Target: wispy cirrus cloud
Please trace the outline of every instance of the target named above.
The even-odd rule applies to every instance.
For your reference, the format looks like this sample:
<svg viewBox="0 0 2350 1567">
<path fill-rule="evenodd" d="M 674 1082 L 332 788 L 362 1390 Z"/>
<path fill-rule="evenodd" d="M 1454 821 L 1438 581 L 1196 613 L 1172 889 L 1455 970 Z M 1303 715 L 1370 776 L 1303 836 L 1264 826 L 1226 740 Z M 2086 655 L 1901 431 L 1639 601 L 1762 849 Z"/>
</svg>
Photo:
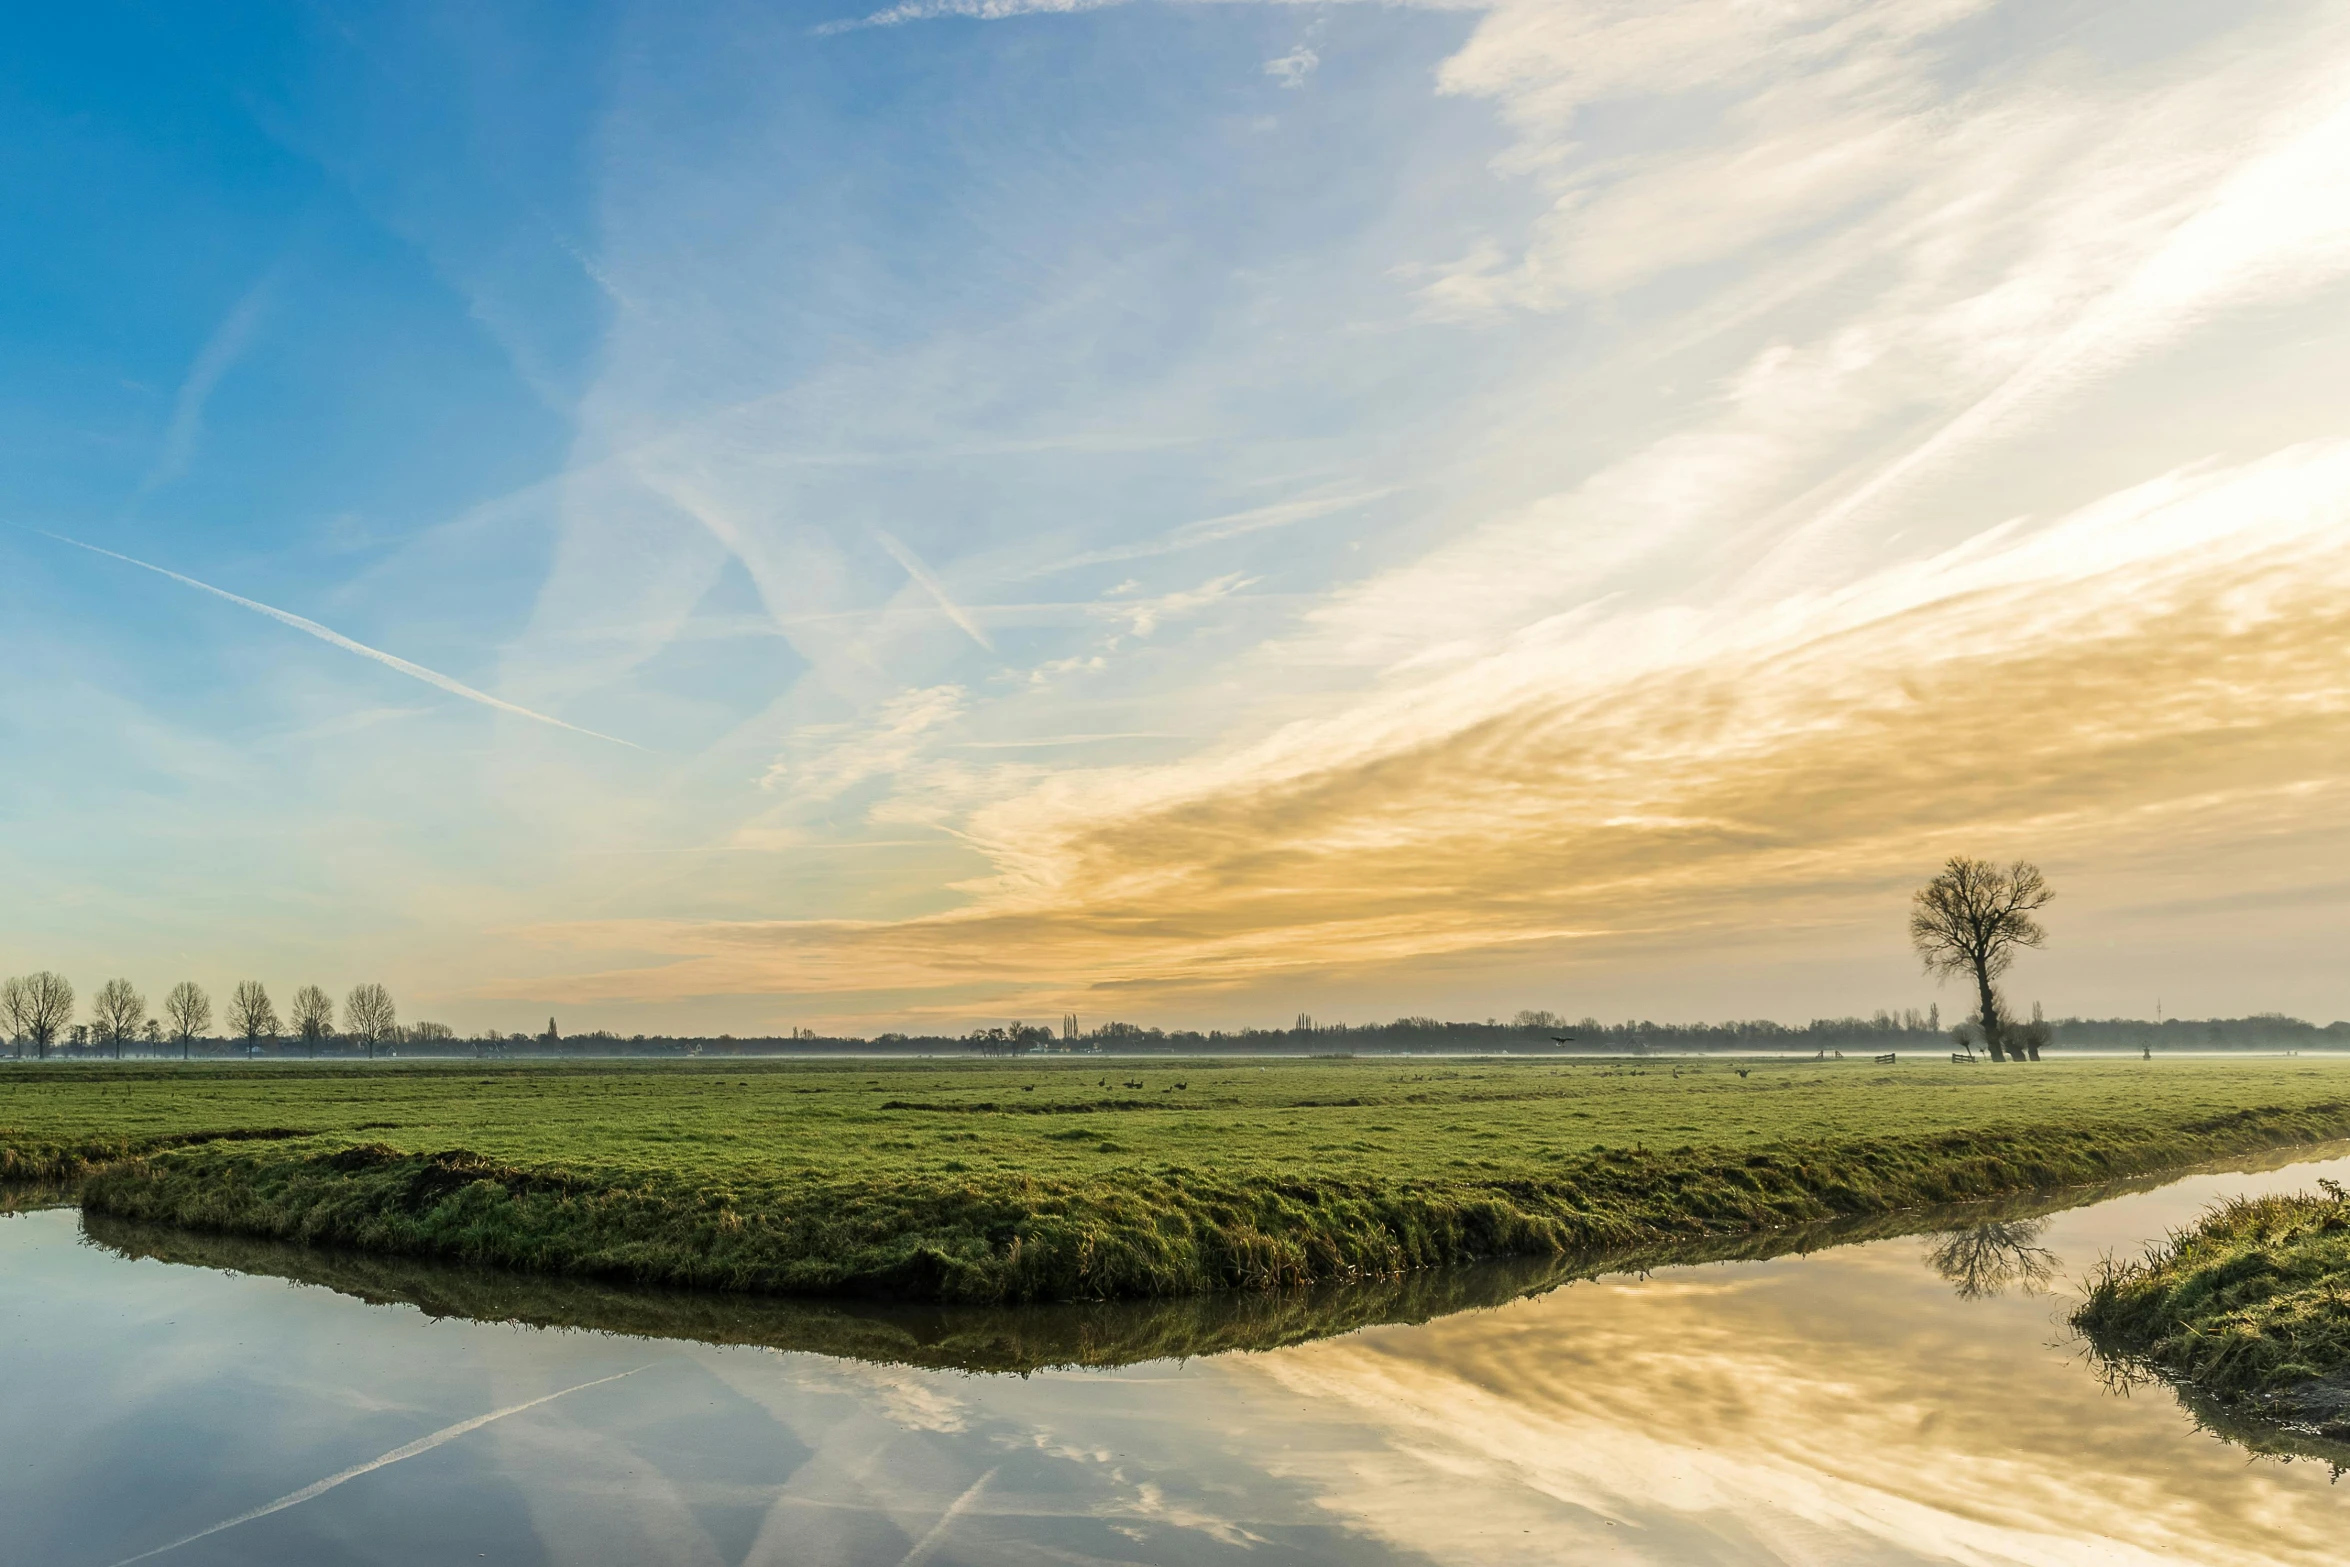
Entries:
<svg viewBox="0 0 2350 1567">
<path fill-rule="evenodd" d="M 1353 511 L 1396 493 L 1393 487 L 1344 489 L 1334 494 L 1314 494 L 1187 522 L 1154 538 L 1084 552 L 1034 568 L 1033 575 L 1041 575 L 1098 565 L 1123 563 L 1190 550 L 1304 522 Z"/>
<path fill-rule="evenodd" d="M 1034 1006 L 1115 997 L 1141 1005 L 1456 953 L 1541 947 L 1557 962 L 1734 930 L 1770 908 L 1778 925 L 1841 921 L 1854 895 L 1882 900 L 1916 864 L 1963 845 L 2024 846 L 2059 864 L 2141 854 L 2146 838 L 2264 832 L 2287 820 L 2350 831 L 2350 802 L 2329 761 L 2350 738 L 2350 679 L 2335 656 L 2350 618 L 2350 448 L 2334 444 L 2227 471 L 2175 474 L 2063 519 L 1897 569 L 1756 623 L 1697 639 L 1631 677 L 1591 660 L 1593 646 L 1630 628 L 1564 629 L 1210 761 L 1059 775 L 975 813 L 968 832 L 998 868 L 963 911 L 904 922 L 627 926 L 548 931 L 558 943 L 625 942 L 681 961 L 576 981 L 581 994 L 940 990 L 985 986 Z"/>
<path fill-rule="evenodd" d="M 1487 960 L 1514 974 L 1607 954 L 1698 952 L 1766 928 L 1828 927 L 1949 847 L 2001 844 L 2121 866 L 2156 832 L 2205 845 L 2257 836 L 2294 810 L 2325 834 L 2339 813 L 2318 757 L 2340 740 L 2341 683 L 2317 653 L 2336 634 L 2345 464 L 2326 422 L 2241 421 L 2210 454 L 2129 427 L 2205 392 L 2160 363 L 2260 310 L 2317 309 L 2350 273 L 2350 34 L 2320 7 L 2207 25 L 2192 47 L 2108 71 L 2053 46 L 2002 58 L 1981 29 L 1993 0 L 1820 1 L 1741 11 L 1658 0 L 1562 7 L 1504 0 L 1466 12 L 1466 38 L 1433 72 L 1437 93 L 1490 107 L 1505 135 L 1485 178 L 1525 199 L 1522 218 L 1452 225 L 1458 262 L 1387 255 L 1391 313 L 1376 326 L 1418 352 L 1515 336 L 1545 345 L 1496 384 L 1425 404 L 1425 450 L 1382 436 L 1313 450 L 1317 489 L 1070 551 L 1007 548 L 965 569 L 994 580 L 1288 542 L 1276 568 L 1217 561 L 1204 587 L 1137 582 L 1098 601 L 1132 638 L 1214 600 L 1253 606 L 1252 633 L 1149 688 L 1103 645 L 1052 648 L 1021 682 L 967 680 L 951 727 L 917 724 L 876 696 L 837 736 L 844 758 L 867 736 L 890 757 L 872 820 L 921 818 L 985 857 L 991 874 L 936 889 L 959 906 L 912 920 L 661 922 L 542 930 L 555 951 L 658 951 L 663 965 L 579 974 L 583 996 L 891 995 L 949 1014 L 982 995 L 1043 1007 L 1108 995 L 1157 1005 Z M 937 752 L 984 755 L 1023 729 L 1202 734 L 1185 757 L 1057 770 L 947 766 Z M 893 8 L 874 24 L 1055 10 L 1008 4 Z M 1291 525 L 1353 512 L 1342 547 Z M 1236 595 L 1277 568 L 1294 595 Z M 944 613 L 955 602 L 892 549 Z M 1274 360 L 1221 359 L 1234 381 Z"/>
<path fill-rule="evenodd" d="M 967 692 L 957 685 L 906 690 L 878 704 L 877 721 L 810 726 L 795 736 L 795 756 L 772 763 L 761 782 L 769 790 L 786 789 L 804 799 L 828 799 L 859 783 L 901 771 L 925 752 L 937 732 L 950 726 L 968 710 Z"/>
<path fill-rule="evenodd" d="M 1197 613 L 1234 594 L 1239 593 L 1260 580 L 1236 571 L 1218 576 L 1195 587 L 1139 599 L 1113 598 L 1094 607 L 1099 616 L 1124 624 L 1127 634 L 1137 638 L 1148 638 L 1165 623 Z"/>
<path fill-rule="evenodd" d="M 367 601 L 495 638 L 501 689 L 568 711 L 632 712 L 692 748 L 649 785 L 636 769 L 482 770 L 467 811 L 513 862 L 440 863 L 544 945 L 469 947 L 460 984 L 650 1006 L 740 1030 L 827 1005 L 836 1024 L 1113 996 L 1216 1021 L 1289 1014 L 1301 985 L 1420 1011 L 1495 975 L 1512 987 L 1618 983 L 1624 1006 L 1677 1014 L 1852 1005 L 1841 982 L 1757 1001 L 1717 958 L 1790 931 L 1885 990 L 1918 983 L 1878 905 L 1912 868 L 1953 847 L 2029 851 L 2063 867 L 2068 910 L 2112 909 L 2131 874 L 2253 878 L 2288 901 L 2302 871 L 2342 838 L 2341 804 L 2319 758 L 2341 740 L 2333 665 L 2350 287 L 2350 24 L 2334 5 L 2157 0 L 2128 14 L 1999 0 L 1594 0 L 1194 13 L 1063 16 L 1084 3 L 946 2 L 873 10 L 836 44 L 787 17 L 662 16 L 597 79 L 590 267 L 618 308 L 571 344 L 583 379 L 557 470 L 382 557 Z M 2088 1007 L 2141 1005 L 2125 959 L 2069 915 L 2062 975 L 2102 974 Z M 922 81 L 888 132 L 828 95 L 848 51 L 879 80 Z M 2238 1005 L 2326 1005 L 2322 986 L 2256 996 L 2230 961 Z M 1020 31 L 914 23 L 1025 15 Z"/>
<path fill-rule="evenodd" d="M 1072 14 L 1125 4 L 1128 0 L 909 0 L 859 17 L 836 20 L 815 28 L 820 37 L 863 28 L 900 26 L 909 23 L 947 18 L 994 20 L 1033 14 Z"/>
</svg>

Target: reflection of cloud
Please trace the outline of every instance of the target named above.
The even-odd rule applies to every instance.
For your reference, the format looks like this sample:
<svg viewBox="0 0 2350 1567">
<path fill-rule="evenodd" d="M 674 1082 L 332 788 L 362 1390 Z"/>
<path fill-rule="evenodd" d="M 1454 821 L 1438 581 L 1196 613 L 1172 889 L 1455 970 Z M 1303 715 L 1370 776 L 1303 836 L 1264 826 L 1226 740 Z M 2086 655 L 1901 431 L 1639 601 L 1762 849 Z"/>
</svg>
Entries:
<svg viewBox="0 0 2350 1567">
<path fill-rule="evenodd" d="M 627 1371 L 591 1380 L 455 1422 L 376 1457 L 338 1471 L 286 1495 L 116 1564 L 120 1567 L 178 1550 L 183 1546 L 308 1502 L 346 1483 L 430 1451 L 484 1427 L 537 1408 L 573 1393 L 614 1382 L 636 1373 Z"/>
<path fill-rule="evenodd" d="M 1570 616 L 1458 667 L 1400 677 L 1379 696 L 1246 749 L 1178 766 L 1063 774 L 976 813 L 969 832 L 999 871 L 959 913 L 893 924 L 639 925 L 561 935 L 585 947 L 607 939 L 687 958 L 653 975 L 614 974 L 584 987 L 607 994 L 1037 982 L 1073 972 L 1145 992 L 1535 941 L 1618 942 L 1734 924 L 1767 900 L 1787 919 L 1832 915 L 1836 896 L 1868 896 L 1957 838 L 1995 848 L 2029 825 L 2036 852 L 2055 860 L 2140 841 L 2155 821 L 2248 832 L 2345 812 L 2333 771 L 2350 733 L 2350 678 L 2338 656 L 2350 614 L 2350 445 L 2305 449 L 2240 469 L 2174 478 L 1782 610 L 1757 625 L 1696 626 L 1670 611 L 1597 623 Z"/>
<path fill-rule="evenodd" d="M 1357 1442 L 1332 1453 L 1289 1432 L 1273 1471 L 1318 1485 L 1332 1516 L 1395 1547 L 1444 1563 L 1580 1560 L 2008 1564 L 2229 1567 L 2333 1560 L 2334 1508 L 2322 1488 L 2245 1470 L 2221 1445 L 2197 1439 L 2160 1400 L 2117 1405 L 2079 1368 L 2046 1349 L 2045 1309 L 2026 1302 L 1933 1302 L 1899 1242 L 1883 1248 L 1709 1271 L 1715 1287 L 1688 1291 L 1625 1282 L 1578 1285 L 1534 1302 L 1227 1363 L 1243 1382 L 1264 1378 L 1331 1427 L 1353 1424 Z"/>
<path fill-rule="evenodd" d="M 731 1558 L 754 1567 L 779 1567 L 786 1562 L 872 1560 L 893 1541 L 915 1544 L 963 1514 L 953 1508 L 958 1495 L 976 1501 L 960 1447 L 951 1441 L 967 1433 L 965 1404 L 933 1379 L 886 1367 L 809 1356 L 755 1357 L 723 1352 L 702 1360 L 710 1373 L 811 1449 L 780 1487 L 765 1495 L 766 1512 L 749 1547 Z M 950 1439 L 941 1445 L 908 1441 L 909 1436 Z"/>
<path fill-rule="evenodd" d="M 998 1471 L 992 1468 L 984 1473 L 946 1507 L 931 1528 L 920 1537 L 902 1559 L 898 1567 L 914 1567 L 930 1558 L 946 1539 L 956 1523 L 976 1502 Z"/>
<path fill-rule="evenodd" d="M 842 1360 L 811 1362 L 805 1374 L 813 1386 L 831 1385 L 856 1398 L 860 1406 L 904 1429 L 947 1435 L 968 1431 L 972 1413 L 965 1402 L 949 1393 L 938 1378 L 895 1367 Z"/>
</svg>

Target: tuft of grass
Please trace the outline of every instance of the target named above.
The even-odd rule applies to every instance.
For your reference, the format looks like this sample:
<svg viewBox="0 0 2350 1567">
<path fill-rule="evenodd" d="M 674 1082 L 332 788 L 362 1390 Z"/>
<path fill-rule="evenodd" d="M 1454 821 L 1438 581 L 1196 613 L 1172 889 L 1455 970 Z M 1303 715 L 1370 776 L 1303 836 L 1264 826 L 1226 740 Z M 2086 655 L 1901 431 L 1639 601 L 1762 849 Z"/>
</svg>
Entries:
<svg viewBox="0 0 2350 1567">
<path fill-rule="evenodd" d="M 2350 1193 L 2328 1181 L 2319 1192 L 2229 1200 L 2133 1262 L 2105 1262 L 2072 1320 L 2103 1356 L 2184 1382 L 2227 1405 L 2256 1404 L 2284 1418 L 2339 1425 L 2344 1389 L 2320 1385 L 2350 1377 Z"/>
<path fill-rule="evenodd" d="M 2072 1063 L 1999 1074 L 1925 1065 L 1891 1071 L 1810 1062 L 1732 1068 L 1683 1062 L 1679 1078 L 1614 1063 L 1317 1060 L 1254 1064 L 1153 1063 L 1192 1085 L 1183 1095 L 1106 1095 L 1100 1066 L 1082 1063 L 326 1064 L 0 1068 L 0 1173 L 79 1177 L 86 1209 L 143 1221 L 558 1275 L 741 1290 L 984 1302 L 1162 1296 L 1382 1278 L 1483 1257 L 1557 1255 L 1731 1234 L 2110 1180 L 2256 1149 L 2350 1135 L 2350 1081 L 2339 1062 Z"/>
</svg>

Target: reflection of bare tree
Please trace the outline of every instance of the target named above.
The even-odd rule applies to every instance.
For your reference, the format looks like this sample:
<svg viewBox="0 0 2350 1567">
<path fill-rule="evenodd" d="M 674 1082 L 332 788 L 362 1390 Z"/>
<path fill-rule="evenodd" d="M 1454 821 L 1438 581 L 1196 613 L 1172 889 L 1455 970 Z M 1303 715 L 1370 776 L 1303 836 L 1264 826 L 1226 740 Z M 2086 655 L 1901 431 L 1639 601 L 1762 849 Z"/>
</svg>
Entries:
<svg viewBox="0 0 2350 1567">
<path fill-rule="evenodd" d="M 2041 1292 L 2060 1264 L 2055 1254 L 2037 1245 L 2045 1220 L 2000 1220 L 1939 1232 L 1929 1237 L 1928 1266 L 1953 1285 L 1960 1298 L 1973 1299 L 1995 1295 L 2011 1284 L 2028 1294 Z"/>
</svg>

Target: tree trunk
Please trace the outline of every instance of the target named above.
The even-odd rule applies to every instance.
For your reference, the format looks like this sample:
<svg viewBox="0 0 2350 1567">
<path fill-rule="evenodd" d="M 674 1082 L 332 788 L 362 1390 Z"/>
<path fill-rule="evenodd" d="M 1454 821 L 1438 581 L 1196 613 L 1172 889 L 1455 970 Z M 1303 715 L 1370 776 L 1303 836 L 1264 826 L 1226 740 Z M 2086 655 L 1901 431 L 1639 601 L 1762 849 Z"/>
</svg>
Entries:
<svg viewBox="0 0 2350 1567">
<path fill-rule="evenodd" d="M 1978 959 L 1975 966 L 1979 996 L 1979 1017 L 1993 1063 L 2003 1063 L 2007 1058 L 2004 1037 L 2004 1027 L 1999 1015 L 1997 998 L 1984 963 Z M 2022 1059 L 2019 1051 L 2016 1059 Z"/>
</svg>

